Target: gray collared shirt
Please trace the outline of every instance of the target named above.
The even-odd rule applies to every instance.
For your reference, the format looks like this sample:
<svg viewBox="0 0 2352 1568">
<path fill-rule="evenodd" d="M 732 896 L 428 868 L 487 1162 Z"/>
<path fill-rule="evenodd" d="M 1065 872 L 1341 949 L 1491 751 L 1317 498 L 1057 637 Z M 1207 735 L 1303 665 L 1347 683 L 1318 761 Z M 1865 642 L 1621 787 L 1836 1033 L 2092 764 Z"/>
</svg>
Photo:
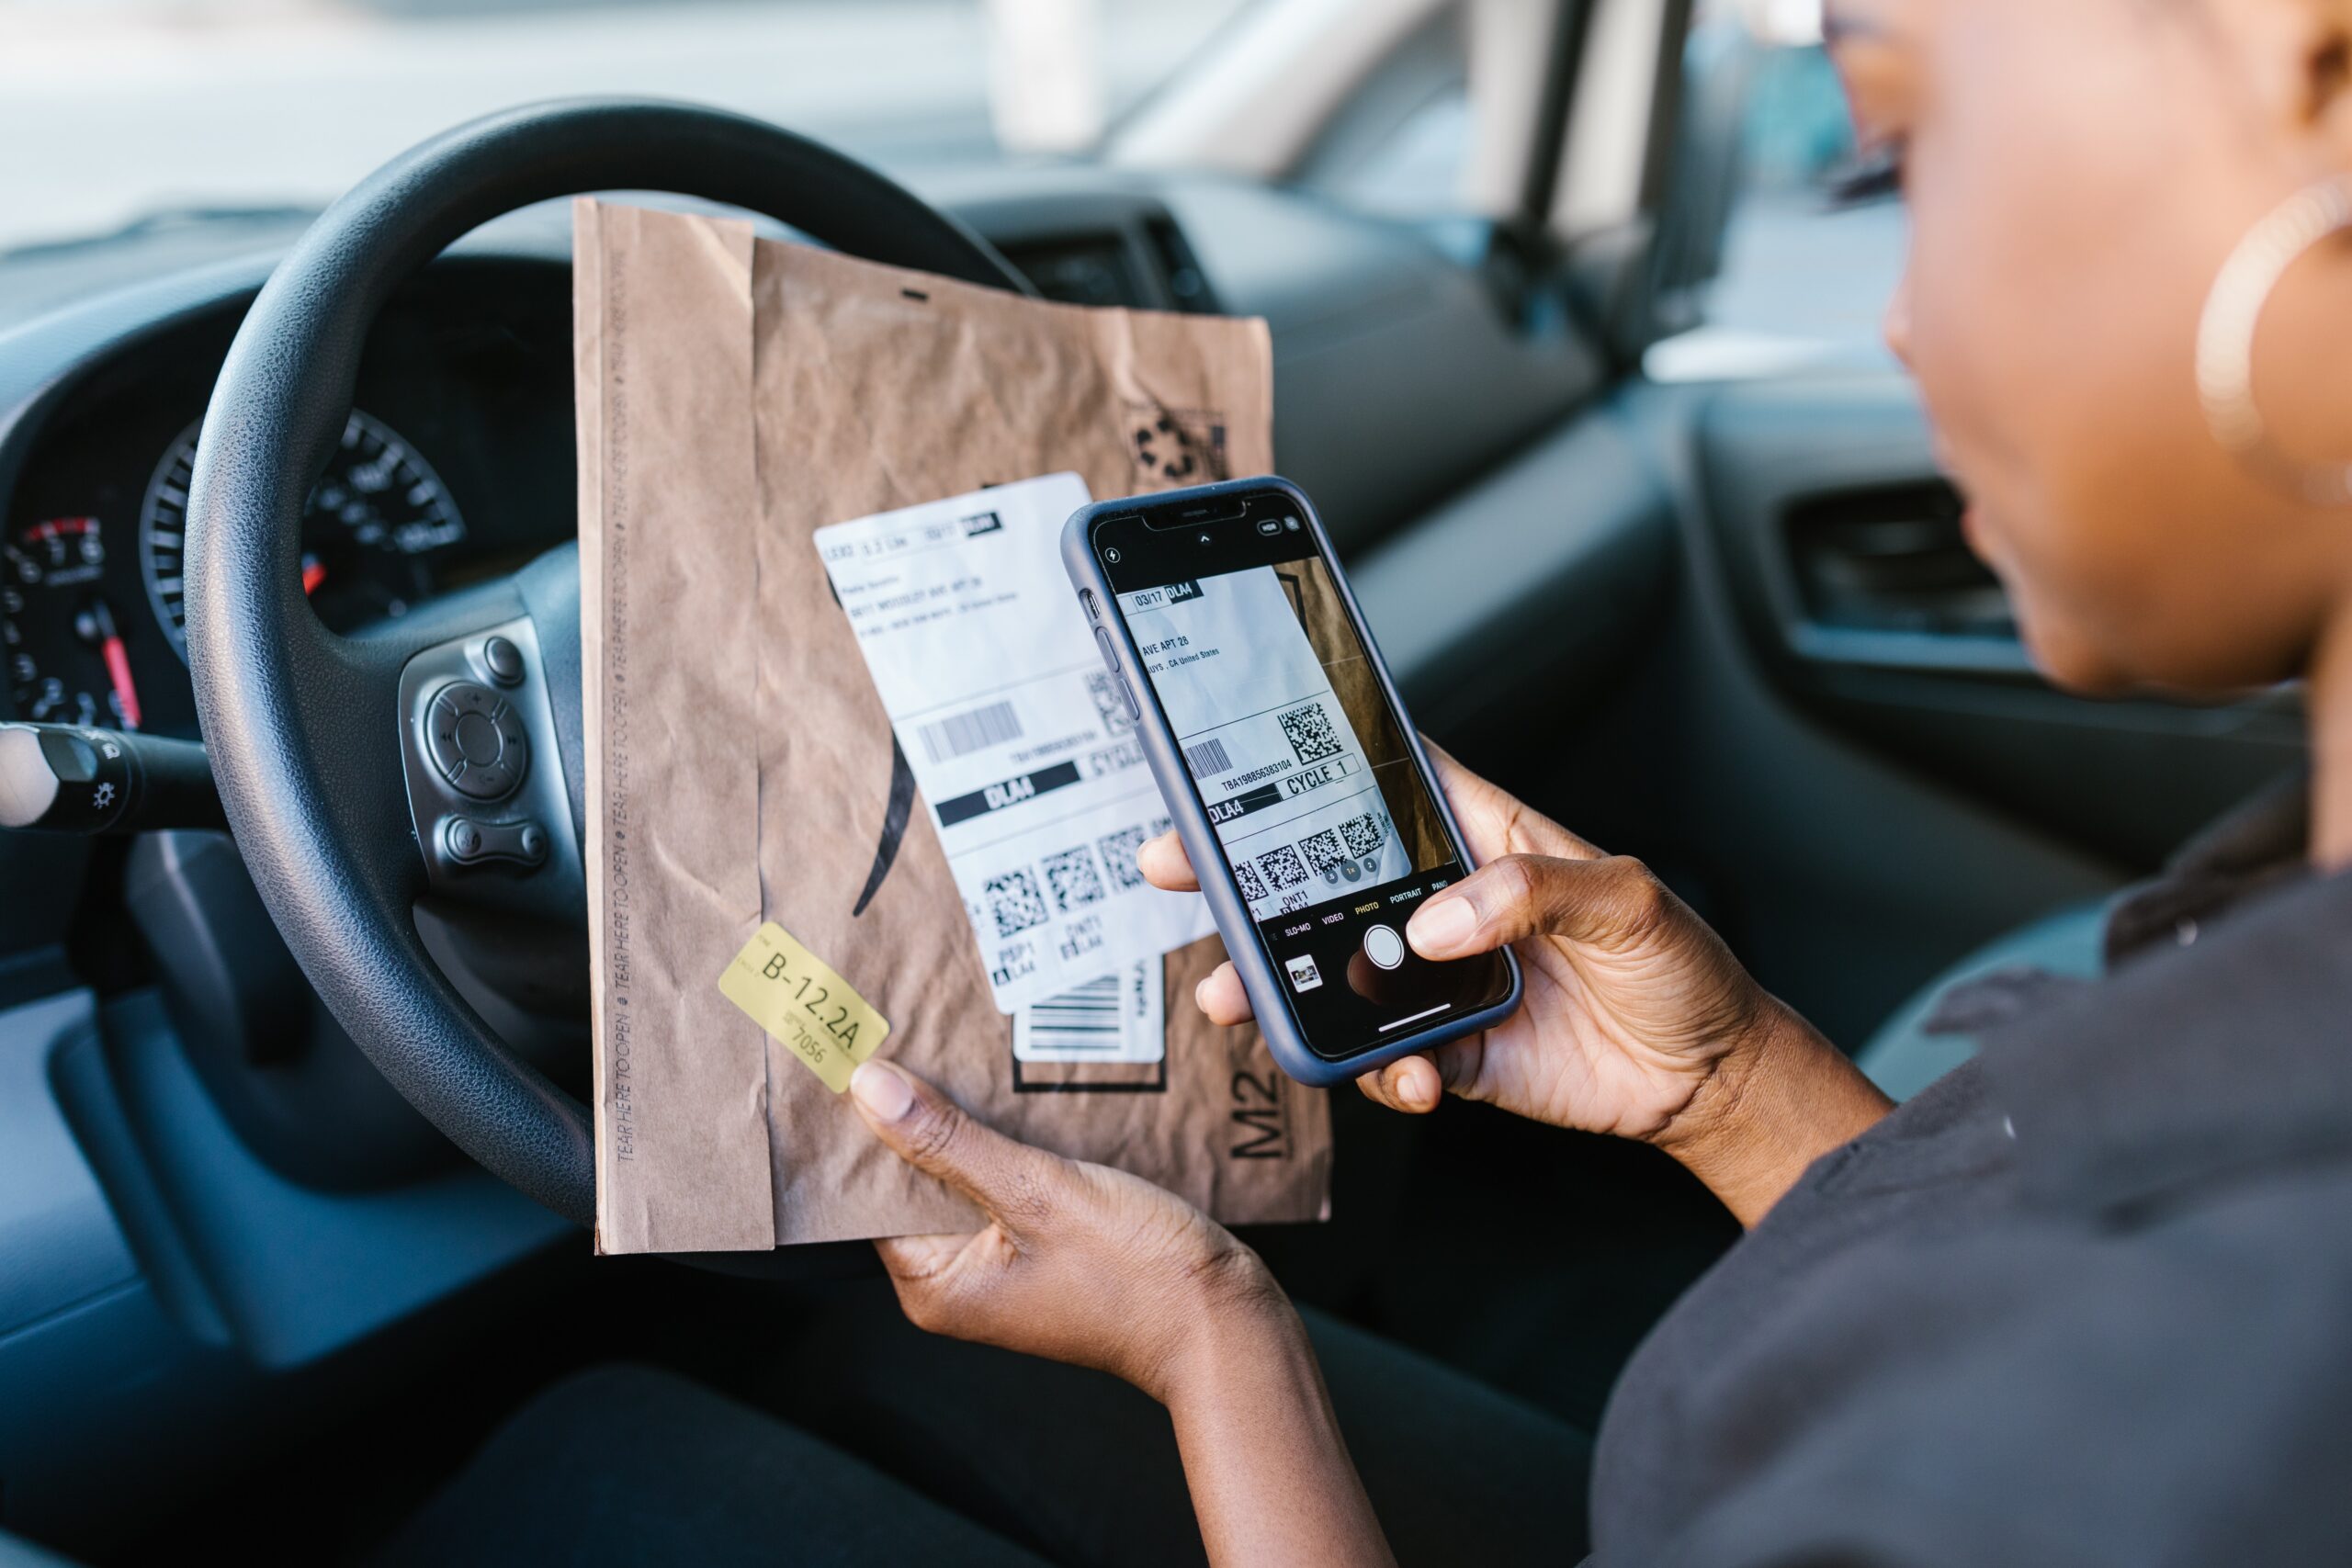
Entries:
<svg viewBox="0 0 2352 1568">
<path fill-rule="evenodd" d="M 2110 974 L 2095 983 L 1998 981 L 1956 1009 L 1989 1029 L 1980 1056 L 1819 1162 L 1655 1329 L 1620 1380 L 1600 1435 L 1591 1500 L 1596 1561 L 1615 1565 L 2352 1562 L 2352 873 L 2317 879 L 2301 872 L 2301 805 L 2280 795 L 2212 834 L 2109 916 Z"/>
</svg>

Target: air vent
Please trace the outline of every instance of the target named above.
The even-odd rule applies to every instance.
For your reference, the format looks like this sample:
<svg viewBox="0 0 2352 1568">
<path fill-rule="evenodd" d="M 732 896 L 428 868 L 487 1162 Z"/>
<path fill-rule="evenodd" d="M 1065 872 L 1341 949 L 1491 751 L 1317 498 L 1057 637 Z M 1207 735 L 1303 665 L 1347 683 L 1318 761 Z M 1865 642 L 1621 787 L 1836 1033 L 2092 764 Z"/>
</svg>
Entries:
<svg viewBox="0 0 2352 1568">
<path fill-rule="evenodd" d="M 1220 308 L 1186 237 L 1172 220 L 1162 216 L 1149 221 L 1146 231 L 1175 310 L 1199 313 L 1216 313 Z"/>
<path fill-rule="evenodd" d="M 1961 525 L 1962 502 L 1948 484 L 1926 483 L 1836 493 L 1798 502 L 1784 514 L 1788 556 L 1807 621 L 1818 626 L 1845 630 L 2006 637 L 2017 635 L 2010 607 L 1997 579 L 1969 551 Z"/>
<path fill-rule="evenodd" d="M 1000 248 L 1047 299 L 1080 305 L 1144 307 L 1157 303 L 1146 294 L 1136 272 L 1134 255 L 1123 236 L 1115 232 L 1094 235 L 1074 236 L 1024 244 L 1007 244 Z"/>
</svg>

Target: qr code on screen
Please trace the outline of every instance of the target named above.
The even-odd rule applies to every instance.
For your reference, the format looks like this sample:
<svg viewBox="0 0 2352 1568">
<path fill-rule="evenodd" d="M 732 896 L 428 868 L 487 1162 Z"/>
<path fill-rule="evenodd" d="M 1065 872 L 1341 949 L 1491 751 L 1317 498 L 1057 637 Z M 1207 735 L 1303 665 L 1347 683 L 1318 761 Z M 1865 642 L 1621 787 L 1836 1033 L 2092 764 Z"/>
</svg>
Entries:
<svg viewBox="0 0 2352 1568">
<path fill-rule="evenodd" d="M 1297 848 L 1303 851 L 1313 872 L 1319 874 L 1334 874 L 1342 861 L 1356 858 L 1352 853 L 1343 848 L 1338 829 L 1326 829 L 1301 840 Z"/>
<path fill-rule="evenodd" d="M 1268 883 L 1277 890 L 1293 888 L 1305 882 L 1308 873 L 1294 847 L 1284 846 L 1257 857 L 1255 863 Z"/>
<path fill-rule="evenodd" d="M 1144 827 L 1136 826 L 1114 831 L 1097 840 L 1103 863 L 1115 888 L 1122 891 L 1143 886 L 1145 881 L 1137 863 L 1137 852 L 1146 837 Z"/>
<path fill-rule="evenodd" d="M 1057 906 L 1064 913 L 1102 901 L 1107 896 L 1091 849 L 1082 844 L 1073 849 L 1046 857 L 1042 863 Z"/>
<path fill-rule="evenodd" d="M 1085 678 L 1091 698 L 1106 737 L 1133 733 L 1134 723 L 1110 673 L 1098 670 L 1086 672 Z"/>
<path fill-rule="evenodd" d="M 1279 716 L 1279 721 L 1300 764 L 1306 764 L 1340 754 L 1343 749 L 1320 702 L 1312 702 Z"/>
<path fill-rule="evenodd" d="M 1252 864 L 1245 861 L 1237 863 L 1234 867 L 1238 882 L 1246 901 L 1253 905 L 1264 901 L 1269 896 L 1268 891 Z"/>
<path fill-rule="evenodd" d="M 1026 869 L 1019 869 L 984 880 L 983 890 L 998 936 L 1007 938 L 1041 924 L 1048 919 L 1048 908 L 1034 877 Z"/>
<path fill-rule="evenodd" d="M 1369 857 L 1377 853 L 1385 839 L 1385 824 L 1378 813 L 1367 812 L 1340 824 L 1338 830 L 1344 838 L 1349 854 L 1358 858 Z"/>
</svg>

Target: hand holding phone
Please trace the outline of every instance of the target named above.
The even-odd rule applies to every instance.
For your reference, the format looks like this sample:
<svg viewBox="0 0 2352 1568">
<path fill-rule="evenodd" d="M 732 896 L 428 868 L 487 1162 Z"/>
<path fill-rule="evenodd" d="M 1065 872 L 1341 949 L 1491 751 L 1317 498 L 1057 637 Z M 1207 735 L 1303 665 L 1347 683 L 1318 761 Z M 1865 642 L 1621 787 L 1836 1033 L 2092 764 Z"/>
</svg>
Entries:
<svg viewBox="0 0 2352 1568">
<path fill-rule="evenodd" d="M 1423 908 L 1406 934 L 1415 949 L 1440 957 L 1515 944 L 1525 966 L 1527 999 L 1517 1012 L 1479 1032 L 1383 1065 L 1356 1080 L 1369 1099 L 1408 1114 L 1434 1111 L 1448 1092 L 1555 1126 L 1645 1141 L 1673 1154 L 1747 1224 L 1761 1216 L 1816 1156 L 1862 1132 L 1891 1106 L 1835 1047 L 1747 975 L 1715 933 L 1637 861 L 1603 852 L 1433 749 L 1437 776 L 1480 868 Z M 1203 980 L 1194 999 L 1213 1023 L 1230 1028 L 1250 1021 L 1253 1005 L 1230 964 Z M 1148 841 L 1138 860 L 1148 882 L 1171 892 L 1198 887 L 1186 851 L 1172 833 Z"/>
<path fill-rule="evenodd" d="M 1508 1015 L 1520 1000 L 1520 971 L 1508 951 L 1437 964 L 1413 952 L 1402 934 L 1416 908 L 1468 874 L 1473 863 L 1311 506 L 1295 485 L 1270 477 L 1095 504 L 1074 513 L 1063 538 L 1065 561 L 1226 943 L 1276 1061 L 1300 1081 L 1328 1085 L 1484 1028 Z"/>
</svg>

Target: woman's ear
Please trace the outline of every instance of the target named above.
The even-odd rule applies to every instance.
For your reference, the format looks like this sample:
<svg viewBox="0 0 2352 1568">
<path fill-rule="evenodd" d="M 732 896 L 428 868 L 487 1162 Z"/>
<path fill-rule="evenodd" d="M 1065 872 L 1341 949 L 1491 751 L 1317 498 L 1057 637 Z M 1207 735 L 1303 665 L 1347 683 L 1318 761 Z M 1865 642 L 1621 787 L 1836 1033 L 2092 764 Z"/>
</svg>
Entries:
<svg viewBox="0 0 2352 1568">
<path fill-rule="evenodd" d="M 2208 16 L 2222 29 L 2240 31 L 2266 110 L 2282 131 L 2296 139 L 2315 138 L 2332 167 L 2352 171 L 2352 0 L 2203 0 Z"/>
<path fill-rule="evenodd" d="M 2301 40 L 2300 65 L 2306 119 L 2340 150 L 2352 151 L 2344 136 L 2352 127 L 2352 4 L 2343 0 L 2325 0 L 2304 6 L 2310 15 Z"/>
<path fill-rule="evenodd" d="M 2191 0 L 2174 15 L 2191 23 L 2194 34 L 2184 41 L 2224 65 L 2237 80 L 2241 103 L 2259 129 L 2290 145 L 2322 142 L 2316 150 L 2337 166 L 2352 168 L 2352 160 L 2335 161 L 2335 152 L 2352 153 L 2352 0 Z"/>
</svg>

